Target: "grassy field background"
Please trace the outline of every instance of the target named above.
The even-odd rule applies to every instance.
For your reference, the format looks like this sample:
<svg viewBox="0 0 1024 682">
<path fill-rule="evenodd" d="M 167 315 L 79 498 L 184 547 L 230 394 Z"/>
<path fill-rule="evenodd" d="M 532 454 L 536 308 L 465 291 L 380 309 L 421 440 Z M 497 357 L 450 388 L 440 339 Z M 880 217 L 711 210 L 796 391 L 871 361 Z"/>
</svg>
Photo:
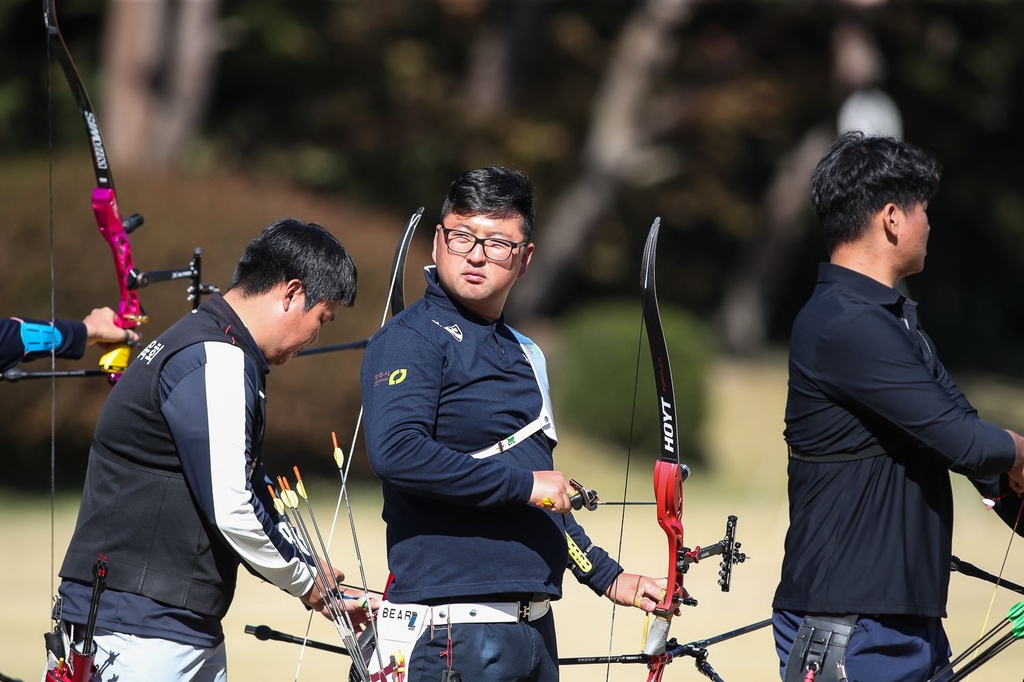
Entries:
<svg viewBox="0 0 1024 682">
<path fill-rule="evenodd" d="M 735 569 L 732 592 L 723 595 L 716 586 L 718 563 L 713 560 L 694 566 L 687 577 L 688 590 L 701 602 L 675 619 L 671 634 L 683 641 L 702 639 L 767 618 L 779 573 L 787 521 L 784 448 L 781 435 L 786 386 L 784 358 L 775 356 L 747 362 L 717 362 L 711 369 L 711 406 L 706 438 L 711 463 L 708 469 L 695 468 L 685 488 L 684 526 L 688 545 L 707 545 L 722 538 L 727 514 L 739 516 L 737 536 L 750 559 Z M 78 500 L 60 498 L 51 517 L 49 499 L 11 497 L 8 493 L 0 527 L 5 552 L 0 568 L 0 673 L 27 681 L 39 679 L 44 659 L 42 634 L 50 628 L 49 613 L 56 572 L 74 525 Z M 299 646 L 258 640 L 243 633 L 246 624 L 261 624 L 302 636 L 310 619 L 296 600 L 242 572 L 234 605 L 225 621 L 232 680 L 288 680 L 299 679 L 347 680 L 348 661 L 343 656 L 307 649 L 299 666 Z M 643 642 L 645 619 L 632 609 L 616 609 L 614 635 L 610 643 L 611 604 L 568 579 L 564 599 L 555 608 L 561 656 L 638 652 Z M 622 525 L 621 563 L 630 571 L 663 575 L 667 544 L 650 507 L 629 507 L 623 520 L 618 509 L 606 507 L 580 517 L 593 539 L 616 555 Z M 953 549 L 958 557 L 998 574 L 1010 536 L 1008 528 L 985 509 L 969 484 L 954 476 L 957 514 Z M 555 459 L 560 469 L 598 490 L 605 500 L 622 499 L 625 453 L 564 433 Z M 712 646 L 708 660 L 728 682 L 777 680 L 777 663 L 769 628 Z M 980 635 L 994 586 L 954 573 L 951 584 L 947 628 L 956 654 Z M 354 514 L 366 575 L 371 587 L 381 587 L 386 573 L 379 493 L 375 485 L 354 491 Z M 1024 427 L 1024 390 L 1003 380 L 960 377 L 961 385 L 984 416 L 1007 426 Z M 647 676 L 641 665 L 563 667 L 564 682 L 604 679 L 634 682 Z M 1024 667 L 1024 646 L 1016 645 L 983 668 L 975 679 L 1020 681 Z M 359 579 L 348 524 L 342 510 L 331 557 L 356 583 Z M 651 459 L 633 452 L 627 499 L 651 499 Z M 324 486 L 310 490 L 320 525 L 330 525 L 337 490 Z M 1024 583 L 1024 543 L 1019 539 L 1011 547 L 1003 577 Z M 664 680 L 704 680 L 688 659 L 679 659 L 666 671 Z M 996 595 L 989 628 L 1022 597 L 1002 589 Z M 329 623 L 318 617 L 309 627 L 312 639 L 341 644 Z M 269 462 L 268 469 L 287 471 L 288 462 Z"/>
</svg>

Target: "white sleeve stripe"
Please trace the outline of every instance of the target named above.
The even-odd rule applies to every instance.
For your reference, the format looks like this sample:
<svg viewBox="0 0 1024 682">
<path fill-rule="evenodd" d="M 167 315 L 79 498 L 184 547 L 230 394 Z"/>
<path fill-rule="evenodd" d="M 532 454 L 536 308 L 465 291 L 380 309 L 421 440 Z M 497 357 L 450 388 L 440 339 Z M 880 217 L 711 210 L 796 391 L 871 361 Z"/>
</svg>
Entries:
<svg viewBox="0 0 1024 682">
<path fill-rule="evenodd" d="M 224 343 L 212 342 L 204 344 L 206 354 L 205 379 L 210 451 L 210 462 L 215 522 L 226 540 L 244 561 L 270 582 L 295 596 L 305 594 L 312 585 L 312 574 L 298 556 L 288 562 L 278 551 L 266 533 L 252 503 L 252 494 L 246 486 L 247 467 L 246 410 L 244 352 L 240 349 Z"/>
</svg>

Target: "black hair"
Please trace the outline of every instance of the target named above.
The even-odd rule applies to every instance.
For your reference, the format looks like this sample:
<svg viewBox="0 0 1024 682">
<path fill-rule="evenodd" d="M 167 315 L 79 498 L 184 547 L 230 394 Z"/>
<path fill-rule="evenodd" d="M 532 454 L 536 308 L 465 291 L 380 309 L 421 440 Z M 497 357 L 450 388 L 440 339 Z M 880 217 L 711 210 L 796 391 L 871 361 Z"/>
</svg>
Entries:
<svg viewBox="0 0 1024 682">
<path fill-rule="evenodd" d="M 300 280 L 305 290 L 305 310 L 309 309 L 321 302 L 337 302 L 345 306 L 351 306 L 355 300 L 357 284 L 357 272 L 354 262 L 339 240 L 319 224 L 306 222 L 293 218 L 282 218 L 268 225 L 246 248 L 237 266 L 228 290 L 237 288 L 243 296 L 256 296 L 266 293 L 279 284 L 294 279 Z"/>
<path fill-rule="evenodd" d="M 837 138 L 815 168 L 811 182 L 811 204 L 820 221 L 827 250 L 831 254 L 837 245 L 853 242 L 863 235 L 872 217 L 889 202 L 904 210 L 910 210 L 914 205 L 929 201 L 938 189 L 942 168 L 933 156 L 902 140 L 893 137 L 865 136 L 861 131 L 846 131 Z"/>
<path fill-rule="evenodd" d="M 451 184 L 441 210 L 441 223 L 450 213 L 463 216 L 482 215 L 490 218 L 503 219 L 520 217 L 524 241 L 531 241 L 535 218 L 533 189 L 526 175 L 520 171 L 498 166 L 491 166 L 464 172 Z"/>
</svg>

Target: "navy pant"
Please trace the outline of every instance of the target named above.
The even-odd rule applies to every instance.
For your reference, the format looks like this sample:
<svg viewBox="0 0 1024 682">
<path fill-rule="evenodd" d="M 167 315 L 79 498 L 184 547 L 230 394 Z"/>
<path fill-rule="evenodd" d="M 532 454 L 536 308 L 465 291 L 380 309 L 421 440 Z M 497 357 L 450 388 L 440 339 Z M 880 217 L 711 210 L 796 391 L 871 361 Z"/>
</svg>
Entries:
<svg viewBox="0 0 1024 682">
<path fill-rule="evenodd" d="M 452 669 L 460 673 L 464 682 L 557 682 L 559 678 L 553 616 L 550 610 L 544 617 L 532 622 L 488 624 L 455 624 L 451 625 L 452 645 Z M 448 667 L 447 656 L 442 656 L 448 647 L 448 628 L 435 626 L 432 638 L 428 629 L 415 644 L 407 665 L 408 677 L 411 682 L 440 682 L 442 673 Z"/>
<path fill-rule="evenodd" d="M 845 666 L 849 682 L 924 682 L 948 664 L 950 655 L 949 643 L 939 618 L 932 618 L 890 615 L 863 616 L 858 620 L 846 651 Z M 802 614 L 776 610 L 773 614 L 773 631 L 780 663 L 780 679 L 784 673 L 786 662 L 803 618 Z M 943 679 L 951 677 L 949 672 Z"/>
</svg>

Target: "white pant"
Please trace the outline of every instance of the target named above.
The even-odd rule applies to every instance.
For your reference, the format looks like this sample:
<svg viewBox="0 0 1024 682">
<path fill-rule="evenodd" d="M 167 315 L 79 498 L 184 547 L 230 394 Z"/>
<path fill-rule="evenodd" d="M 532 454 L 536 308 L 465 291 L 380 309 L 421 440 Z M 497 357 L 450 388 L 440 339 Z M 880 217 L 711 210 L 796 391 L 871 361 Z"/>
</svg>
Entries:
<svg viewBox="0 0 1024 682">
<path fill-rule="evenodd" d="M 92 677 L 91 682 L 227 682 L 225 642 L 215 647 L 205 648 L 152 637 L 144 637 L 114 632 L 97 628 L 94 639 L 98 649 L 93 661 L 97 671 Z"/>
</svg>

